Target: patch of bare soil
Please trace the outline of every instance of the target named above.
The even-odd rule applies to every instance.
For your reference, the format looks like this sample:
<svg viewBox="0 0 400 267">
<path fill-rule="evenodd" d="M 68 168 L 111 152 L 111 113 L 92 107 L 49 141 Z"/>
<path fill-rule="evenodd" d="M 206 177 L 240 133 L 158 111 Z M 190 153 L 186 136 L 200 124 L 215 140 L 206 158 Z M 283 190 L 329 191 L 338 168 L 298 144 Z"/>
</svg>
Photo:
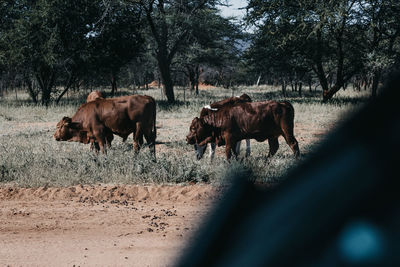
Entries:
<svg viewBox="0 0 400 267">
<path fill-rule="evenodd" d="M 84 186 L 80 185 L 66 188 L 26 188 L 0 187 L 0 266 L 11 266 L 170 266 L 179 255 L 186 243 L 190 242 L 194 232 L 200 225 L 203 217 L 220 194 L 219 189 L 208 185 L 176 186 L 142 186 L 134 185 L 114 186 L 110 185 Z"/>
</svg>

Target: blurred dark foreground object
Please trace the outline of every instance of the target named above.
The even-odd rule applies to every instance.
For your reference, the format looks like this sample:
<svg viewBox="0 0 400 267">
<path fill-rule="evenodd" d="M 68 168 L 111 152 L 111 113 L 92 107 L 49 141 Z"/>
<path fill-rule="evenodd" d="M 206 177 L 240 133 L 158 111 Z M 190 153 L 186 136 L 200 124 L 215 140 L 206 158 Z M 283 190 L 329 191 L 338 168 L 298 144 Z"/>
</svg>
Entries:
<svg viewBox="0 0 400 267">
<path fill-rule="evenodd" d="M 380 97 L 367 105 L 359 112 L 333 132 L 319 149 L 302 164 L 289 173 L 282 184 L 268 191 L 258 189 L 246 180 L 247 173 L 237 174 L 233 185 L 197 234 L 179 260 L 176 266 L 330 266 L 400 266 L 400 145 L 400 81 L 398 73 L 387 82 Z"/>
</svg>

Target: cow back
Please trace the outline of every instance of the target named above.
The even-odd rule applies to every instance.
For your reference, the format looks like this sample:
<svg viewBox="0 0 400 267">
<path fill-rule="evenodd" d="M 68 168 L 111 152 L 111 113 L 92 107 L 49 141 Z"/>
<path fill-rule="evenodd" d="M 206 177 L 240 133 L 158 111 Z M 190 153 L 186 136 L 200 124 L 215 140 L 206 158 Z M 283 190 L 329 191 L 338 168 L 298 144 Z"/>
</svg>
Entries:
<svg viewBox="0 0 400 267">
<path fill-rule="evenodd" d="M 253 102 L 252 101 L 252 100 L 247 94 L 243 94 L 240 96 L 231 97 L 212 103 L 207 107 L 202 108 L 201 112 L 200 113 L 200 118 L 201 118 L 210 114 L 224 107 L 231 107 L 239 103 Z"/>
<path fill-rule="evenodd" d="M 97 99 L 81 106 L 72 118 L 73 121 L 81 122 L 83 127 L 92 131 L 96 130 L 99 127 L 105 127 L 111 130 L 112 132 L 125 138 L 136 129 L 138 123 L 143 127 L 152 127 L 155 122 L 155 114 L 156 106 L 155 101 L 151 96 L 135 95 L 104 99 Z"/>
<path fill-rule="evenodd" d="M 275 101 L 263 101 L 261 102 L 253 102 L 239 103 L 231 107 L 224 107 L 202 118 L 205 124 L 215 128 L 221 129 L 221 131 L 229 130 L 230 131 L 246 133 L 265 133 L 265 135 L 278 135 L 281 133 L 282 123 L 293 125 L 294 113 L 293 105 L 286 101 L 279 102 Z"/>
</svg>

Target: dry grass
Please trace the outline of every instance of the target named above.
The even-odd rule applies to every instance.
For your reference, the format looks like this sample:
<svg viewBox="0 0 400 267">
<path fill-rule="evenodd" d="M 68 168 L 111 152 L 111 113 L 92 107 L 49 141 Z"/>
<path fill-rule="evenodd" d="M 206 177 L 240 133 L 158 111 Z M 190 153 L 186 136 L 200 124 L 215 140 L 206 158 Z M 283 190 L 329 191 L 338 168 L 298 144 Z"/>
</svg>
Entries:
<svg viewBox="0 0 400 267">
<path fill-rule="evenodd" d="M 278 88 L 263 86 L 259 87 L 238 87 L 234 91 L 221 88 L 202 90 L 197 97 L 181 88 L 176 88 L 177 105 L 167 105 L 158 88 L 145 91 L 136 91 L 135 93 L 152 95 L 158 102 L 157 125 L 158 129 L 157 146 L 157 163 L 152 162 L 147 147 L 138 156 L 133 153 L 131 136 L 125 144 L 117 136 L 114 140 L 113 146 L 106 156 L 93 154 L 87 145 L 67 142 L 56 142 L 52 137 L 57 122 L 64 116 L 72 116 L 79 105 L 85 101 L 86 93 L 75 94 L 57 106 L 43 107 L 30 104 L 26 94 L 18 93 L 19 101 L 15 100 L 13 94 L 3 97 L 0 102 L 0 183 L 13 184 L 23 186 L 41 186 L 45 185 L 64 186 L 79 184 L 110 183 L 163 183 L 205 182 L 220 183 L 224 181 L 225 174 L 243 168 L 251 170 L 254 176 L 250 178 L 265 182 L 278 181 L 287 170 L 301 161 L 294 160 L 291 151 L 280 137 L 280 150 L 272 159 L 266 159 L 268 144 L 252 141 L 252 155 L 248 158 L 229 163 L 224 160 L 223 148 L 217 148 L 216 160 L 210 164 L 208 156 L 199 161 L 195 160 L 193 148 L 185 143 L 185 137 L 192 118 L 197 116 L 202 106 L 232 95 L 239 95 L 244 92 L 250 95 L 254 101 L 283 98 Z M 329 104 L 321 104 L 321 92 L 303 92 L 307 96 L 299 97 L 296 92 L 289 91 L 289 95 L 286 99 L 292 103 L 295 109 L 295 134 L 305 159 L 332 128 L 367 101 L 367 93 L 348 90 L 339 93 Z"/>
</svg>

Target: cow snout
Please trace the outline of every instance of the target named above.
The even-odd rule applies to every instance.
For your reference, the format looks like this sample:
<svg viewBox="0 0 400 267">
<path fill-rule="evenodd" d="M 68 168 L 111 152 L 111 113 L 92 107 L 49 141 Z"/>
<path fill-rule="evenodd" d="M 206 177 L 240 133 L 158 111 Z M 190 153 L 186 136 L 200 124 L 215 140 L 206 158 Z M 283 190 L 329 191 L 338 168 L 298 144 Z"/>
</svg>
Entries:
<svg viewBox="0 0 400 267">
<path fill-rule="evenodd" d="M 186 136 L 187 145 L 188 144 L 194 144 L 195 142 L 193 135 L 190 134 Z"/>
</svg>

